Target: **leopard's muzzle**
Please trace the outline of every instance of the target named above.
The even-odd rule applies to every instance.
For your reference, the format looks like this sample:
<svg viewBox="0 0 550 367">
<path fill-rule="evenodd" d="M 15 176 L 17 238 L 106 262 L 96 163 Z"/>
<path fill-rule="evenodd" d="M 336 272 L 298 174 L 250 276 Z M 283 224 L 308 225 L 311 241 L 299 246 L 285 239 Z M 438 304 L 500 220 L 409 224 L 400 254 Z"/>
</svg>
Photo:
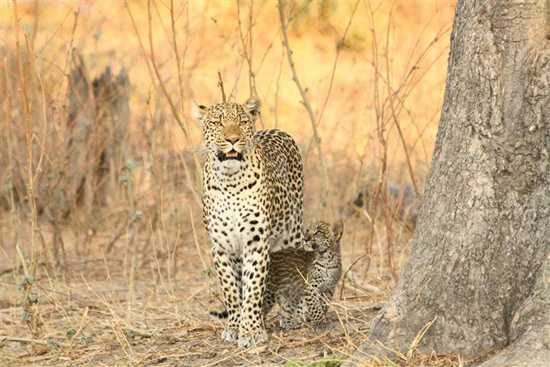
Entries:
<svg viewBox="0 0 550 367">
<path fill-rule="evenodd" d="M 218 151 L 217 155 L 218 161 L 222 162 L 230 160 L 243 161 L 243 157 L 242 153 L 235 150 L 236 149 L 232 149 L 228 152 L 226 152 Z"/>
</svg>

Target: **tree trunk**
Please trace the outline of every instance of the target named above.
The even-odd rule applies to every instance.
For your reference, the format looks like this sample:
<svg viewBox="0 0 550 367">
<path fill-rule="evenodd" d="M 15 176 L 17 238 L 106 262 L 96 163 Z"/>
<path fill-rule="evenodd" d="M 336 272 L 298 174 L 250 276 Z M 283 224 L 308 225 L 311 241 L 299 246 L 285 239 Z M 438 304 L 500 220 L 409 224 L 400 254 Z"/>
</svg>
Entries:
<svg viewBox="0 0 550 367">
<path fill-rule="evenodd" d="M 550 43 L 550 0 L 458 0 L 452 37 L 445 98 L 430 176 L 412 244 L 411 257 L 389 302 L 373 322 L 370 338 L 347 364 L 351 365 L 376 351 L 377 341 L 396 350 L 408 350 L 423 327 L 435 320 L 419 344 L 420 352 L 455 353 L 467 358 L 496 352 L 482 366 L 548 366 L 550 359 Z"/>
</svg>

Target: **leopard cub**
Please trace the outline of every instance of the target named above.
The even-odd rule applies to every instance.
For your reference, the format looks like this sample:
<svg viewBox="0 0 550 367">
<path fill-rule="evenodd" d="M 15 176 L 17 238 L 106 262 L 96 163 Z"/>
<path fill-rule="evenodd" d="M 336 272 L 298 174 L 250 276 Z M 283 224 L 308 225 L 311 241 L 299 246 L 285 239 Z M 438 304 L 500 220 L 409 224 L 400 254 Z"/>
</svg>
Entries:
<svg viewBox="0 0 550 367">
<path fill-rule="evenodd" d="M 328 223 L 320 221 L 310 226 L 305 232 L 305 248 L 313 251 L 289 249 L 281 251 L 272 256 L 266 294 L 264 298 L 264 311 L 266 315 L 276 302 L 280 307 L 279 320 L 281 328 L 288 329 L 297 328 L 304 324 L 309 324 L 315 327 L 320 326 L 325 320 L 329 302 L 333 296 L 336 287 L 341 275 L 341 264 L 340 241 L 343 231 L 343 222 L 337 222 L 331 227 Z"/>
<path fill-rule="evenodd" d="M 332 227 L 326 222 L 320 221 L 313 224 L 306 230 L 304 249 L 285 249 L 270 254 L 270 262 L 266 290 L 263 301 L 263 310 L 264 316 L 268 314 L 275 304 L 279 305 L 279 323 L 282 329 L 294 329 L 306 324 L 317 328 L 324 322 L 328 307 L 328 303 L 332 297 L 341 275 L 341 264 L 340 241 L 343 231 L 343 222 L 337 222 Z M 227 311 L 219 312 L 211 311 L 210 314 L 218 318 L 227 318 Z"/>
</svg>

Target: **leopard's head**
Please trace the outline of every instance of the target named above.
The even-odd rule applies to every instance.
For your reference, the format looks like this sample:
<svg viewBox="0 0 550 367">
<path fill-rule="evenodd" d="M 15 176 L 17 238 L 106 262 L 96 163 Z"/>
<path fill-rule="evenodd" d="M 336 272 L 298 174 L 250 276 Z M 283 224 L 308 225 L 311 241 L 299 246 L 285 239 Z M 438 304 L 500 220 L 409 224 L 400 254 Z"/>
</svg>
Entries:
<svg viewBox="0 0 550 367">
<path fill-rule="evenodd" d="M 209 106 L 206 106 L 194 103 L 193 108 L 193 117 L 199 121 L 203 135 L 204 142 L 207 149 L 220 162 L 233 165 L 243 161 L 247 153 L 253 145 L 253 141 L 256 130 L 255 127 L 255 122 L 260 113 L 260 102 L 254 98 L 250 98 L 245 104 L 231 103 L 221 103 Z"/>
<path fill-rule="evenodd" d="M 330 224 L 323 221 L 319 221 L 314 223 L 306 229 L 305 236 L 305 248 L 316 252 L 322 254 L 326 253 L 328 251 L 335 254 L 340 254 L 340 242 L 343 232 L 343 223 L 341 220 L 336 222 L 331 226 Z"/>
</svg>

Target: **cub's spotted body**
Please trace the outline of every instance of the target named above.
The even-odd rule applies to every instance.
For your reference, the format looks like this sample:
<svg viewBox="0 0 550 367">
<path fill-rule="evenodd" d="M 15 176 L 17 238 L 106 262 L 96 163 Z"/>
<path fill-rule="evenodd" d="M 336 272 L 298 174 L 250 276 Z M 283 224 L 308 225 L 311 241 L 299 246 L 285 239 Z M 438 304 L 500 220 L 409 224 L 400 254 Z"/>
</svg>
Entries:
<svg viewBox="0 0 550 367">
<path fill-rule="evenodd" d="M 341 265 L 340 242 L 343 230 L 342 222 L 336 223 L 331 229 L 330 225 L 324 222 L 316 222 L 306 232 L 305 237 L 306 247 L 312 250 L 298 249 L 287 249 L 271 254 L 271 259 L 264 301 L 263 311 L 266 316 L 275 303 L 279 305 L 279 318 L 280 326 L 284 329 L 290 329 L 299 327 L 305 323 L 316 327 L 321 325 L 325 319 L 328 308 L 328 302 L 332 297 L 341 275 Z M 211 312 L 212 315 L 221 318 L 227 317 L 229 313 L 225 312 Z"/>
<path fill-rule="evenodd" d="M 286 249 L 273 258 L 270 275 L 268 281 L 264 312 L 268 312 L 274 303 L 280 304 L 280 326 L 284 329 L 291 329 L 299 327 L 305 323 L 317 327 L 324 322 L 328 308 L 328 303 L 332 298 L 336 287 L 341 275 L 341 262 L 340 241 L 343 231 L 343 222 L 336 223 L 331 229 L 330 225 L 324 222 L 317 222 L 309 228 L 306 234 L 306 247 L 313 251 Z"/>
<path fill-rule="evenodd" d="M 262 309 L 269 263 L 269 252 L 290 248 L 301 248 L 303 244 L 303 165 L 298 147 L 288 134 L 277 130 L 256 131 L 254 123 L 260 111 L 258 100 L 249 100 L 243 105 L 232 103 L 221 103 L 209 107 L 194 105 L 194 115 L 200 122 L 207 153 L 203 175 L 203 195 L 204 221 L 211 243 L 214 266 L 221 285 L 224 301 L 228 314 L 228 322 L 221 338 L 227 341 L 237 341 L 240 346 L 248 346 L 267 340 Z"/>
</svg>

